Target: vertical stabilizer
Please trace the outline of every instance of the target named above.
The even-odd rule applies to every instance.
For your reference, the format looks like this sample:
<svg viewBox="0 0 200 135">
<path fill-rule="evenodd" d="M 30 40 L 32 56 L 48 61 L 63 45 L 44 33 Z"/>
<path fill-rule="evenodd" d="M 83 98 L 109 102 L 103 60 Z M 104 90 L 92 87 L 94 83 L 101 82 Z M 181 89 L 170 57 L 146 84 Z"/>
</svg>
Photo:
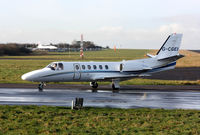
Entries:
<svg viewBox="0 0 200 135">
<path fill-rule="evenodd" d="M 160 59 L 164 59 L 172 57 L 180 55 L 179 54 L 178 50 L 179 52 L 180 43 L 181 45 L 182 34 L 178 34 L 174 33 L 176 34 L 171 34 L 164 43 L 158 52 L 157 52 L 156 56 L 158 60 Z"/>
</svg>

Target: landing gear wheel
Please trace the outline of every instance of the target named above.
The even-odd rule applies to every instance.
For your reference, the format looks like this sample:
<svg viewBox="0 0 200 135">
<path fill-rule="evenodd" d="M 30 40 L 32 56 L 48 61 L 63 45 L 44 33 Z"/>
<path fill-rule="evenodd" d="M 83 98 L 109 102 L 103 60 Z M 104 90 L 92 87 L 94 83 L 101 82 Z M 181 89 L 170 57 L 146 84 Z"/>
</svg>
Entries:
<svg viewBox="0 0 200 135">
<path fill-rule="evenodd" d="M 112 84 L 112 92 L 115 93 L 119 93 L 119 88 L 116 88 L 114 84 Z"/>
<path fill-rule="evenodd" d="M 38 85 L 38 89 L 40 93 L 41 92 L 43 91 L 43 88 L 45 84 L 42 82 Z"/>
<path fill-rule="evenodd" d="M 112 87 L 112 89 L 115 90 L 119 90 L 119 88 L 116 88 L 113 82 Z"/>
<path fill-rule="evenodd" d="M 90 86 L 95 89 L 98 88 L 98 83 L 96 82 L 90 82 Z"/>
</svg>

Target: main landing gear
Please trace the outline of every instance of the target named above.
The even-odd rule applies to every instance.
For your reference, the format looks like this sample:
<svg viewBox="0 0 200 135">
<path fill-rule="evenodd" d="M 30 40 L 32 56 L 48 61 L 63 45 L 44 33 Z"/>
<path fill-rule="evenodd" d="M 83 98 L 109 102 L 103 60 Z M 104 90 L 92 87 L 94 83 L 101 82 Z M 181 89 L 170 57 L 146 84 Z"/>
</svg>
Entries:
<svg viewBox="0 0 200 135">
<path fill-rule="evenodd" d="M 115 93 L 118 93 L 120 88 L 119 81 L 120 83 L 119 79 L 113 79 L 112 82 L 112 87 L 113 91 L 111 92 Z"/>
<path fill-rule="evenodd" d="M 98 88 L 98 83 L 96 82 L 90 82 L 90 86 L 95 89 Z"/>
<path fill-rule="evenodd" d="M 113 79 L 112 82 L 112 86 L 111 84 L 113 91 L 113 93 L 119 92 L 120 86 L 119 84 L 120 80 L 118 79 Z M 91 91 L 96 92 L 98 91 L 96 90 L 98 87 L 98 83 L 94 81 L 95 82 L 90 82 L 90 86 L 94 89 Z"/>
<path fill-rule="evenodd" d="M 39 83 L 38 88 L 39 92 L 42 92 L 43 91 L 43 87 L 47 85 L 43 82 L 40 82 L 40 85 Z"/>
<path fill-rule="evenodd" d="M 97 82 L 90 82 L 90 86 L 93 88 L 92 91 L 93 92 L 97 92 L 98 84 Z"/>
</svg>

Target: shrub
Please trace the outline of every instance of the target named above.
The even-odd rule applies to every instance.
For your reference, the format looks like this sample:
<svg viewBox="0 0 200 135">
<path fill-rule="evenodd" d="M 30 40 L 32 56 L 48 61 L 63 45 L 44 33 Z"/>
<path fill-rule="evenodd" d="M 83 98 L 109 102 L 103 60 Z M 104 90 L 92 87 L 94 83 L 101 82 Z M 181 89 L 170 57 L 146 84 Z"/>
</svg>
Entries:
<svg viewBox="0 0 200 135">
<path fill-rule="evenodd" d="M 28 49 L 23 46 L 21 46 L 17 44 L 0 44 L 0 53 L 1 57 L 3 55 L 9 55 L 13 56 L 20 55 L 26 55 L 31 53 L 32 51 Z"/>
</svg>

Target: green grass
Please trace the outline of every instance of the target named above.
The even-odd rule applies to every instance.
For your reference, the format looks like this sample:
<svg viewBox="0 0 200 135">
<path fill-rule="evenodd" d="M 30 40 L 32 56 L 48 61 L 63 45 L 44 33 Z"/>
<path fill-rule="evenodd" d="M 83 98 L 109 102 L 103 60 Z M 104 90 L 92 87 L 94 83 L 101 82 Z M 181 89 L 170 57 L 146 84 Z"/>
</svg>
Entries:
<svg viewBox="0 0 200 135">
<path fill-rule="evenodd" d="M 50 63 L 50 61 L 46 61 L 32 60 L 0 60 L 0 80 L 2 83 L 5 82 L 12 82 L 14 83 L 20 81 L 21 83 L 22 79 L 21 81 L 21 75 L 27 72 L 41 68 L 42 68 L 49 63 Z"/>
<path fill-rule="evenodd" d="M 18 58 L 16 59 L 1 59 L 0 62 L 0 83 L 33 83 L 31 82 L 21 80 L 21 75 L 30 71 L 42 68 L 46 66 L 50 63 L 56 61 L 117 61 L 134 59 L 138 59 L 143 58 L 146 53 L 150 52 L 150 50 L 149 50 L 120 49 L 115 52 L 113 50 L 93 51 L 89 52 L 85 52 L 85 59 L 81 60 L 79 56 L 79 52 L 72 52 L 71 51 L 70 56 L 68 52 L 64 53 L 48 53 L 47 55 L 43 55 L 21 56 L 1 56 L 0 58 Z M 158 80 L 144 79 L 138 78 L 140 79 L 134 79 L 122 82 L 121 81 L 121 85 L 147 84 L 152 85 L 177 85 L 200 84 L 200 81 L 178 81 Z M 76 82 L 67 82 L 63 84 L 77 84 Z M 86 82 L 81 82 L 79 84 L 89 84 Z M 109 84 L 105 82 L 101 82 L 100 85 L 103 84 Z"/>
<path fill-rule="evenodd" d="M 200 134 L 200 111 L 196 110 L 181 110 L 149 109 L 123 109 L 101 108 L 85 108 L 81 110 L 70 110 L 69 108 L 61 107 L 39 106 L 10 106 L 0 105 L 0 134 L 7 134 L 11 135 L 20 134 L 81 134 L 142 134 L 150 135 L 148 134 L 161 134 L 165 135 L 170 134 Z"/>
<path fill-rule="evenodd" d="M 126 60 L 143 58 L 146 53 L 150 52 L 150 50 L 128 49 L 120 49 L 115 52 L 112 50 L 94 51 L 90 51 L 84 52 L 85 59 L 83 60 L 86 61 L 120 61 L 125 59 Z M 82 61 L 80 58 L 80 52 L 73 52 L 67 53 L 69 52 L 60 53 L 56 53 L 58 52 L 52 53 L 48 53 L 48 55 L 40 55 L 22 56 L 1 56 L 0 58 L 8 58 L 31 59 L 38 59 L 43 60 L 50 59 L 54 60 L 71 61 Z"/>
</svg>

